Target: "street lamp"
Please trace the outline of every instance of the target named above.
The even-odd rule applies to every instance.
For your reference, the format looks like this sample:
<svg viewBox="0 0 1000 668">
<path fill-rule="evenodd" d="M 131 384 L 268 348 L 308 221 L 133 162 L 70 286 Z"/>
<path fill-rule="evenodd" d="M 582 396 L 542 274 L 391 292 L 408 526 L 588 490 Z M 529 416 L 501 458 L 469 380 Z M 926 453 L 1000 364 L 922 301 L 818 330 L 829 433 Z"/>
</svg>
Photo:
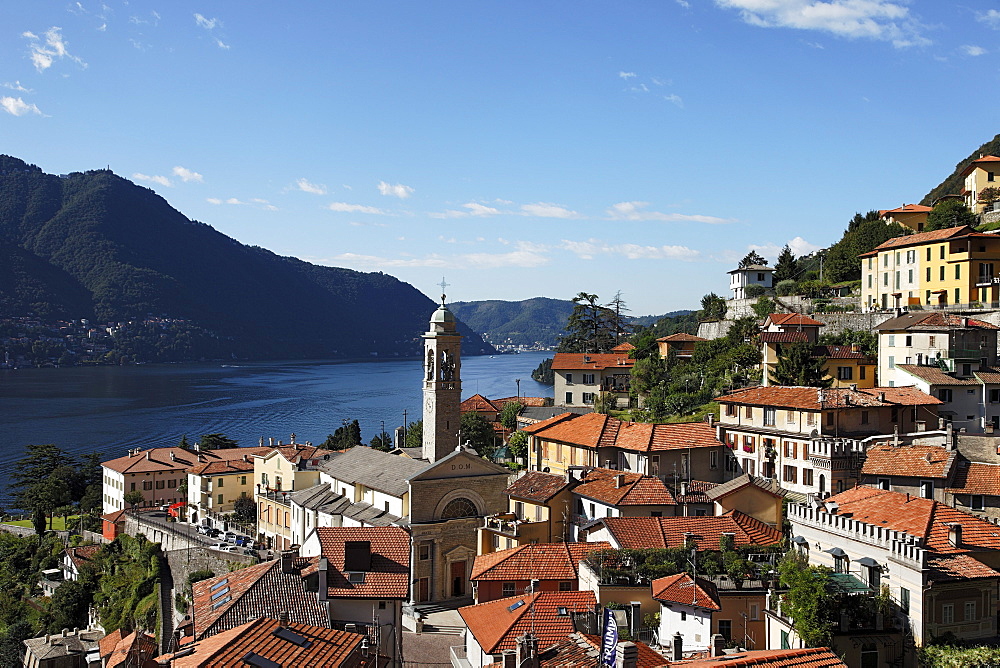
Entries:
<svg viewBox="0 0 1000 668">
<path fill-rule="evenodd" d="M 520 383 L 520 379 L 518 378 L 514 380 L 517 386 L 517 398 L 519 402 L 520 396 L 520 388 L 519 390 Z"/>
</svg>

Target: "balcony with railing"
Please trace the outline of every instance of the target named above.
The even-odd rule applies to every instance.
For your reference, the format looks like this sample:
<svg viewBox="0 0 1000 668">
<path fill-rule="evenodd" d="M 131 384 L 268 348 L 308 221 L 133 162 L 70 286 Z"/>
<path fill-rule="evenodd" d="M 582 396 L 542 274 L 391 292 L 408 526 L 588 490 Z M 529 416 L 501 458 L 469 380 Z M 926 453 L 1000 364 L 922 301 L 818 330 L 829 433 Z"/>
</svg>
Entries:
<svg viewBox="0 0 1000 668">
<path fill-rule="evenodd" d="M 468 660 L 465 646 L 450 646 L 450 657 L 452 668 L 471 668 L 471 664 Z"/>
<path fill-rule="evenodd" d="M 545 521 L 531 521 L 519 518 L 513 513 L 507 512 L 484 517 L 483 529 L 505 537 L 525 539 L 530 538 L 535 538 L 545 533 L 545 529 L 549 523 Z"/>
</svg>

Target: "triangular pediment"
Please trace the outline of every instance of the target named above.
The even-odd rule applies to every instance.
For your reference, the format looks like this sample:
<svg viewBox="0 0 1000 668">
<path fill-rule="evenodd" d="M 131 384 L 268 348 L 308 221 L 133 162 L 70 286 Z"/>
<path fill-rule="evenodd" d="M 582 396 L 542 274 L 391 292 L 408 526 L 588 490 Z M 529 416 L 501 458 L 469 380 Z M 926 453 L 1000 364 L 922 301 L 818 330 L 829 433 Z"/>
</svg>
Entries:
<svg viewBox="0 0 1000 668">
<path fill-rule="evenodd" d="M 410 479 L 412 481 L 451 478 L 462 476 L 509 475 L 510 471 L 504 467 L 484 459 L 473 451 L 462 449 L 453 452 Z"/>
</svg>

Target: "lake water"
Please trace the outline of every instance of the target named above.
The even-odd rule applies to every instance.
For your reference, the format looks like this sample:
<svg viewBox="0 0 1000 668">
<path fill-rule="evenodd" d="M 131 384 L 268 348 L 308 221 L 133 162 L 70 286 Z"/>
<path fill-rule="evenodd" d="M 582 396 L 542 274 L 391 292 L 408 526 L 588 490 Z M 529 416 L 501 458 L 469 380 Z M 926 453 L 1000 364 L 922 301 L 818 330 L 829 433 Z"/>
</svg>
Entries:
<svg viewBox="0 0 1000 668">
<path fill-rule="evenodd" d="M 321 442 L 345 420 L 359 420 L 365 444 L 385 426 L 387 432 L 402 424 L 404 409 L 410 422 L 421 418 L 421 364 L 420 360 L 355 363 L 280 362 L 227 365 L 214 364 L 3 370 L 0 377 L 0 505 L 10 504 L 6 491 L 11 464 L 20 458 L 26 444 L 53 443 L 75 455 L 96 451 L 108 459 L 126 454 L 126 449 L 173 446 L 186 434 L 192 443 L 205 433 L 222 433 L 244 445 L 256 445 L 261 436 L 279 438 L 286 442 L 293 432 L 299 441 Z M 478 393 L 494 399 L 516 395 L 518 378 L 522 396 L 551 396 L 552 388 L 532 381 L 531 373 L 550 353 L 467 357 L 462 360 L 463 399 Z"/>
</svg>

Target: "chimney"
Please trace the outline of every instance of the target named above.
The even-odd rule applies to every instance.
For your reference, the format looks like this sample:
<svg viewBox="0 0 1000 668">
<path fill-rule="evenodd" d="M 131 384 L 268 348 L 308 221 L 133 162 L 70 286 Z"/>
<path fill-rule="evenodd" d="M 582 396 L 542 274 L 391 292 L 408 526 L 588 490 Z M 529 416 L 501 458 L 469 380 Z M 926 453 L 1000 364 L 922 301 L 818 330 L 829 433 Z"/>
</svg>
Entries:
<svg viewBox="0 0 1000 668">
<path fill-rule="evenodd" d="M 680 632 L 676 632 L 673 637 L 671 657 L 671 661 L 677 662 L 683 660 L 683 640 Z"/>
<path fill-rule="evenodd" d="M 720 657 L 724 655 L 725 639 L 721 634 L 714 634 L 711 639 L 711 644 L 710 653 L 711 657 Z"/>
<path fill-rule="evenodd" d="M 516 660 L 518 668 L 539 668 L 538 649 L 538 638 L 529 632 L 517 639 L 517 651 Z"/>
<path fill-rule="evenodd" d="M 273 447 L 275 444 L 275 439 L 272 437 L 271 437 L 267 440 L 269 440 L 269 446 Z"/>
<path fill-rule="evenodd" d="M 616 474 L 614 477 L 615 485 L 615 489 L 619 489 L 624 486 L 625 482 L 625 478 L 624 474 Z"/>
<path fill-rule="evenodd" d="M 328 601 L 328 578 L 329 562 L 326 557 L 320 557 L 318 571 L 318 597 L 320 601 Z"/>
<path fill-rule="evenodd" d="M 297 434 L 293 433 L 291 434 L 290 435 L 290 442 L 293 446 L 296 442 L 296 435 Z"/>
<path fill-rule="evenodd" d="M 714 415 L 710 413 L 707 417 L 707 422 L 710 427 L 714 426 Z"/>
<path fill-rule="evenodd" d="M 244 462 L 249 462 L 248 457 L 245 453 L 242 457 L 242 458 Z"/>
<path fill-rule="evenodd" d="M 149 450 L 147 450 L 145 454 L 146 459 L 147 461 L 151 460 L 151 451 Z"/>
<path fill-rule="evenodd" d="M 885 392 L 879 392 L 878 395 L 878 399 L 881 403 L 886 401 L 886 396 Z"/>
<path fill-rule="evenodd" d="M 927 452 L 925 455 L 925 461 L 929 464 L 933 461 L 933 457 L 931 453 Z"/>
<path fill-rule="evenodd" d="M 46 644 L 50 644 L 51 638 L 50 634 L 46 634 L 45 637 L 45 642 Z"/>
<path fill-rule="evenodd" d="M 852 392 L 856 392 L 858 388 L 857 384 L 851 384 L 849 387 Z"/>
<path fill-rule="evenodd" d="M 262 435 L 259 440 L 259 445 L 260 447 L 264 447 L 264 438 Z"/>
<path fill-rule="evenodd" d="M 279 612 L 278 617 L 279 626 L 283 627 L 288 625 L 290 619 L 289 610 L 283 610 Z"/>
<path fill-rule="evenodd" d="M 637 668 L 638 648 L 634 642 L 626 641 L 617 643 L 616 652 L 616 668 Z"/>
<path fill-rule="evenodd" d="M 688 485 L 687 481 L 681 481 L 680 484 L 680 495 L 682 496 L 686 496 L 687 494 L 687 489 Z"/>
<path fill-rule="evenodd" d="M 857 353 L 861 352 L 860 345 L 856 343 L 852 343 L 854 344 L 851 344 L 851 352 L 853 353 Z"/>
<path fill-rule="evenodd" d="M 171 450 L 169 454 L 171 462 L 176 461 L 176 456 L 174 452 L 172 451 Z"/>
<path fill-rule="evenodd" d="M 517 652 L 514 650 L 506 650 L 502 653 L 501 668 L 517 668 Z"/>
<path fill-rule="evenodd" d="M 949 543 L 952 547 L 959 548 L 962 546 L 962 524 L 955 522 L 947 525 L 949 530 L 948 537 Z"/>
<path fill-rule="evenodd" d="M 64 638 L 68 637 L 69 633 L 69 629 L 67 628 L 63 628 L 62 631 L 62 637 Z"/>
<path fill-rule="evenodd" d="M 281 564 L 280 567 L 282 573 L 289 574 L 295 573 L 294 565 L 294 561 L 298 556 L 298 546 L 293 546 L 291 549 L 283 550 L 280 555 Z"/>
</svg>

